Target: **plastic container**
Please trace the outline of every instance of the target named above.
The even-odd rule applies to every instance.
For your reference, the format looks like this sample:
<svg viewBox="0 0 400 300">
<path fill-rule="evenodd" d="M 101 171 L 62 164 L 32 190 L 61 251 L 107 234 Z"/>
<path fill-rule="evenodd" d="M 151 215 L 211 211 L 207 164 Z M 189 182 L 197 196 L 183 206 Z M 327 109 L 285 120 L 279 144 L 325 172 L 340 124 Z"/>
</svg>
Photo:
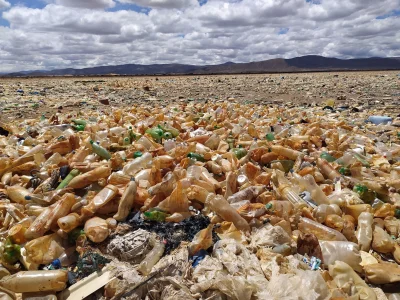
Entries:
<svg viewBox="0 0 400 300">
<path fill-rule="evenodd" d="M 105 220 L 98 217 L 94 217 L 88 220 L 87 220 L 84 227 L 84 231 L 86 235 L 92 242 L 96 243 L 100 243 L 102 242 L 108 237 L 109 233 L 108 223 Z"/>
<path fill-rule="evenodd" d="M 135 198 L 137 190 L 137 186 L 134 178 L 133 177 L 126 187 L 124 192 L 119 203 L 118 210 L 118 212 L 114 215 L 114 219 L 118 221 L 122 221 L 123 220 L 127 217 L 131 210 L 134 203 Z"/>
<path fill-rule="evenodd" d="M 383 124 L 387 124 L 393 120 L 391 117 L 385 116 L 381 116 L 376 115 L 368 117 L 367 122 L 368 122 L 372 123 L 376 125 Z"/>
<path fill-rule="evenodd" d="M 149 242 L 152 247 L 153 247 L 151 251 L 148 253 L 144 259 L 139 265 L 137 270 L 146 277 L 150 273 L 154 265 L 159 261 L 163 254 L 164 253 L 165 245 L 164 241 L 161 241 L 156 238 L 152 235 Z"/>
<path fill-rule="evenodd" d="M 212 211 L 213 211 L 226 221 L 233 223 L 237 229 L 244 231 L 249 231 L 250 227 L 245 219 L 240 216 L 234 208 L 232 208 L 228 202 L 222 196 L 213 194 L 209 194 L 206 201 L 206 205 L 208 205 Z"/>
<path fill-rule="evenodd" d="M 143 168 L 144 168 L 148 165 L 147 164 L 151 163 L 152 159 L 152 155 L 150 153 L 146 152 L 146 153 L 130 162 L 125 165 L 123 169 L 123 173 L 126 175 L 133 176 Z"/>
<path fill-rule="evenodd" d="M 372 228 L 373 220 L 373 214 L 368 212 L 363 212 L 359 215 L 358 220 L 358 225 L 356 233 L 356 235 L 358 242 L 359 247 L 360 245 L 360 250 L 367 252 L 370 250 L 372 239 L 373 232 Z"/>
<path fill-rule="evenodd" d="M 320 241 L 320 245 L 323 257 L 323 261 L 326 266 L 332 265 L 338 260 L 342 261 L 346 263 L 353 268 L 356 272 L 360 273 L 362 272 L 362 268 L 360 264 L 362 260 L 360 255 L 359 248 L 357 244 L 351 242 L 339 241 Z"/>
<path fill-rule="evenodd" d="M 106 149 L 90 140 L 90 143 L 92 147 L 92 151 L 99 156 L 104 159 L 105 159 L 109 160 L 111 157 L 111 155 Z"/>
<path fill-rule="evenodd" d="M 24 271 L 16 273 L 16 274 L 4 277 L 0 281 L 0 286 L 16 293 L 34 292 L 49 291 L 55 291 L 55 292 L 63 290 L 66 286 L 67 280 L 68 280 L 67 271 L 61 270 L 51 270 L 47 271 Z"/>
</svg>

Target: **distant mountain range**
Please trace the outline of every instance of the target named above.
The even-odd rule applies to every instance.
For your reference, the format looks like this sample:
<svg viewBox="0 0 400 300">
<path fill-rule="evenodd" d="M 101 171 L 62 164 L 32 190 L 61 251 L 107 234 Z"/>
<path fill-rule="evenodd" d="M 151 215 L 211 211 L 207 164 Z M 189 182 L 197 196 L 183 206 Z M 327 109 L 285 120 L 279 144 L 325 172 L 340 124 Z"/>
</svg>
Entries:
<svg viewBox="0 0 400 300">
<path fill-rule="evenodd" d="M 370 58 L 346 59 L 329 58 L 321 56 L 310 55 L 288 59 L 279 58 L 256 62 L 242 63 L 237 63 L 229 62 L 217 65 L 208 65 L 202 66 L 196 65 L 174 64 L 156 64 L 148 65 L 130 64 L 111 66 L 103 66 L 79 69 L 75 69 L 71 68 L 46 71 L 28 71 L 2 74 L 2 76 L 12 77 L 23 76 L 79 76 L 102 75 L 152 75 L 197 74 L 230 74 L 253 73 L 268 73 L 299 72 L 322 71 L 344 71 L 391 70 L 400 70 L 400 57 L 382 58 L 374 57 Z"/>
</svg>

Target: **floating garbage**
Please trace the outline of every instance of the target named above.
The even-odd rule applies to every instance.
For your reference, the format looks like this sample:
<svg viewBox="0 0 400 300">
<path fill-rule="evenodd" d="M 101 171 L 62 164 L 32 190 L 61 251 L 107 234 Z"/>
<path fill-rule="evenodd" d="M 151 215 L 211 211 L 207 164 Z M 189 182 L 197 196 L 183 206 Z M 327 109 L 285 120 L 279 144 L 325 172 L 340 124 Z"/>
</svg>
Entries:
<svg viewBox="0 0 400 300">
<path fill-rule="evenodd" d="M 0 287 L 24 296 L 53 297 L 62 290 L 61 298 L 88 296 L 91 292 L 106 299 L 128 295 L 144 299 L 147 293 L 156 299 L 376 299 L 375 287 L 389 293 L 400 280 L 400 138 L 395 116 L 381 116 L 365 107 L 357 113 L 344 104 L 336 108 L 334 100 L 329 100 L 325 106 L 271 106 L 235 103 L 231 100 L 205 103 L 194 100 L 166 105 L 137 105 L 123 110 L 109 106 L 107 111 L 85 110 L 1 124 L 0 149 L 0 213 L 1 223 L 0 248 Z M 147 85 L 145 91 L 149 92 L 153 89 Z"/>
</svg>

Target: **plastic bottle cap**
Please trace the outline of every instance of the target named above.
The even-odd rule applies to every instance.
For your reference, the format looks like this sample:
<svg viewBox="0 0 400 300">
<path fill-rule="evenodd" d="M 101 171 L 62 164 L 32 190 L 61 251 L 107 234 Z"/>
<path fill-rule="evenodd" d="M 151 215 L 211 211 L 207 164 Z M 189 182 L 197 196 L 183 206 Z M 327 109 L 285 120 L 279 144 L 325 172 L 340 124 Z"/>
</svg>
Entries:
<svg viewBox="0 0 400 300">
<path fill-rule="evenodd" d="M 61 263 L 59 259 L 55 259 L 51 264 L 54 268 L 61 268 Z"/>
<path fill-rule="evenodd" d="M 92 140 L 90 140 L 90 144 L 93 144 L 95 142 Z"/>
</svg>

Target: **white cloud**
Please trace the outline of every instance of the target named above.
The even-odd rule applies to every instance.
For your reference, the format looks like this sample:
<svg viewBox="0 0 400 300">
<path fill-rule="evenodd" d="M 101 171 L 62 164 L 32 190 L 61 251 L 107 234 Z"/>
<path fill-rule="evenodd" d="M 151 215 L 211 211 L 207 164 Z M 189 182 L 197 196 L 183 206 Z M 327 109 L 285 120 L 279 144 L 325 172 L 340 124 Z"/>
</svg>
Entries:
<svg viewBox="0 0 400 300">
<path fill-rule="evenodd" d="M 376 19 L 377 16 L 385 15 L 400 6 L 400 0 L 342 0 L 330 1 L 324 0 L 319 4 L 308 3 L 304 0 L 250 0 L 234 1 L 212 0 L 201 6 L 195 1 L 174 0 L 176 1 L 146 0 L 130 1 L 143 6 L 152 8 L 148 14 L 127 10 L 107 11 L 114 1 L 103 0 L 87 1 L 84 7 L 79 6 L 80 0 L 58 0 L 40 9 L 17 6 L 12 7 L 1 15 L 10 23 L 10 28 L 0 26 L 0 72 L 39 69 L 48 69 L 72 67 L 79 68 L 100 65 L 111 65 L 133 63 L 149 64 L 162 63 L 213 64 L 229 61 L 242 62 L 262 60 L 279 57 L 290 57 L 313 54 L 346 58 L 373 56 L 399 56 L 400 25 L 399 18 L 394 16 L 384 19 Z M 285 34 L 278 34 L 282 28 L 289 28 Z"/>
<path fill-rule="evenodd" d="M 145 7 L 158 8 L 168 8 L 166 9 L 176 8 L 178 9 L 193 6 L 198 6 L 198 4 L 197 0 L 117 0 L 122 3 L 134 4 Z"/>
<path fill-rule="evenodd" d="M 8 8 L 12 5 L 11 4 L 5 0 L 0 0 L 0 10 Z"/>
<path fill-rule="evenodd" d="M 99 9 L 107 8 L 111 8 L 115 6 L 115 2 L 112 0 L 55 0 L 55 3 L 63 6 L 80 8 Z"/>
</svg>

